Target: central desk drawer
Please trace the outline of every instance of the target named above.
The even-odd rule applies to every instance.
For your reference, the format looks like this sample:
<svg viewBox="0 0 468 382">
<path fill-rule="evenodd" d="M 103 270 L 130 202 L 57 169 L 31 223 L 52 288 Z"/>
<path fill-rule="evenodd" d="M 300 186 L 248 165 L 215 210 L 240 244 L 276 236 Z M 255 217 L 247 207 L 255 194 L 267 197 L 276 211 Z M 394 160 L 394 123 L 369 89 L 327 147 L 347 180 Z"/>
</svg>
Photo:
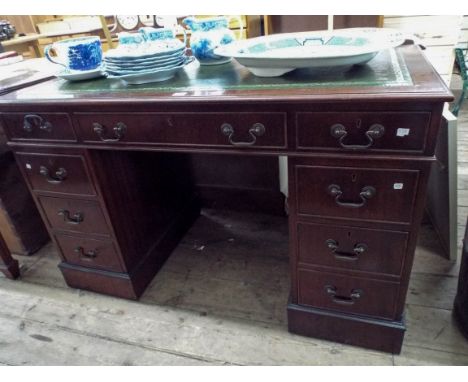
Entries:
<svg viewBox="0 0 468 382">
<path fill-rule="evenodd" d="M 49 197 L 39 196 L 38 199 L 49 224 L 52 229 L 83 233 L 87 233 L 105 235 L 109 235 L 109 230 L 103 213 L 98 202 L 94 201 Z"/>
<path fill-rule="evenodd" d="M 120 257 L 112 241 L 84 238 L 66 235 L 58 234 L 55 237 L 59 246 L 63 256 L 67 263 L 88 267 L 120 272 L 125 272 L 120 260 Z"/>
<path fill-rule="evenodd" d="M 326 217 L 397 223 L 411 223 L 413 207 L 419 179 L 419 170 L 385 169 L 342 167 L 314 166 L 296 165 L 296 178 L 297 214 L 304 216 Z"/>
<path fill-rule="evenodd" d="M 81 195 L 96 195 L 86 167 L 84 157 L 80 155 L 37 154 L 33 154 L 18 152 L 16 156 L 27 177 L 32 189 L 36 191 L 41 191 Z"/>
<path fill-rule="evenodd" d="M 223 147 L 244 148 L 252 147 L 259 148 L 285 149 L 287 145 L 286 136 L 286 114 L 277 112 L 232 112 L 214 113 L 119 113 L 79 113 L 75 114 L 81 138 L 84 142 L 115 144 L 143 144 L 181 146 Z"/>
<path fill-rule="evenodd" d="M 301 112 L 296 115 L 297 140 L 296 144 L 298 149 L 319 149 L 341 151 L 393 151 L 422 153 L 425 148 L 431 113 L 427 112 Z"/>
</svg>

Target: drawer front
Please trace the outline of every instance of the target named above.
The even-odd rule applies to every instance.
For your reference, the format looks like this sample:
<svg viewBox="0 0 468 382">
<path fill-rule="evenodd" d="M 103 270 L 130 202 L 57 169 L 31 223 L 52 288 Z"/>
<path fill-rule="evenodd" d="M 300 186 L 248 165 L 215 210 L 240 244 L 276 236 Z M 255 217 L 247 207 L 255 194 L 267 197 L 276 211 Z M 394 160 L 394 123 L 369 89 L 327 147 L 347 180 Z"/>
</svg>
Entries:
<svg viewBox="0 0 468 382">
<path fill-rule="evenodd" d="M 25 172 L 32 189 L 36 191 L 42 191 L 82 195 L 96 195 L 88 173 L 86 167 L 84 157 L 77 155 L 36 154 L 16 153 L 17 159 Z"/>
<path fill-rule="evenodd" d="M 14 141 L 66 141 L 73 142 L 77 140 L 68 114 L 64 113 L 2 113 L 1 115 L 6 132 L 9 140 Z"/>
<path fill-rule="evenodd" d="M 84 238 L 66 235 L 58 234 L 55 237 L 59 247 L 66 262 L 86 267 L 102 269 L 112 271 L 121 272 L 125 271 L 122 265 L 117 251 L 112 241 Z"/>
<path fill-rule="evenodd" d="M 418 182 L 419 170 L 380 169 L 309 166 L 300 166 L 295 166 L 296 176 L 297 213 L 302 215 L 387 222 L 398 223 L 410 223 Z"/>
<path fill-rule="evenodd" d="M 400 276 L 406 250 L 408 234 L 403 232 L 357 228 L 353 227 L 333 226 L 300 222 L 297 226 L 298 238 L 298 264 L 317 265 L 342 269 L 349 269 L 361 271 L 387 274 Z"/>
<path fill-rule="evenodd" d="M 344 151 L 353 151 L 357 150 L 368 151 L 377 151 L 424 152 L 431 114 L 427 112 L 412 113 L 408 112 L 305 112 L 296 114 L 297 134 L 297 148 L 304 149 L 322 149 Z"/>
<path fill-rule="evenodd" d="M 388 319 L 395 319 L 395 309 L 398 292 L 399 284 L 395 283 L 361 278 L 344 276 L 331 273 L 319 272 L 300 269 L 298 273 L 298 286 L 299 290 L 298 299 L 299 304 L 342 312 Z"/>
<path fill-rule="evenodd" d="M 38 200 L 47 218 L 49 226 L 53 229 L 73 232 L 109 235 L 110 232 L 103 213 L 98 202 L 92 201 L 72 199 L 39 196 Z"/>
<path fill-rule="evenodd" d="M 235 148 L 246 148 L 250 147 L 284 149 L 286 148 L 286 113 L 238 112 L 240 113 L 154 113 L 90 114 L 80 113 L 75 115 L 80 131 L 80 136 L 84 142 L 121 144 L 125 143 L 182 146 L 230 147 Z"/>
</svg>

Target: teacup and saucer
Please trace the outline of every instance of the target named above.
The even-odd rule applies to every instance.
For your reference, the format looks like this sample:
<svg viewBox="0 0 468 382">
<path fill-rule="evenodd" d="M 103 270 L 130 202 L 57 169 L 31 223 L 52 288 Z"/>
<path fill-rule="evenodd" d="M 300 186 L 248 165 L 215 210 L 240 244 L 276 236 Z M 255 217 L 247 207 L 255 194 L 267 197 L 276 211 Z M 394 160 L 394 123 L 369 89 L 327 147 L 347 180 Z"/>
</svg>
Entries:
<svg viewBox="0 0 468 382">
<path fill-rule="evenodd" d="M 57 74 L 57 77 L 72 81 L 78 81 L 85 80 L 102 76 L 102 46 L 99 36 L 90 36 L 88 37 L 83 37 L 61 40 L 47 46 L 44 51 L 46 58 L 53 63 L 63 66 L 64 70 Z M 56 54 L 53 57 L 51 54 L 52 52 Z"/>
</svg>

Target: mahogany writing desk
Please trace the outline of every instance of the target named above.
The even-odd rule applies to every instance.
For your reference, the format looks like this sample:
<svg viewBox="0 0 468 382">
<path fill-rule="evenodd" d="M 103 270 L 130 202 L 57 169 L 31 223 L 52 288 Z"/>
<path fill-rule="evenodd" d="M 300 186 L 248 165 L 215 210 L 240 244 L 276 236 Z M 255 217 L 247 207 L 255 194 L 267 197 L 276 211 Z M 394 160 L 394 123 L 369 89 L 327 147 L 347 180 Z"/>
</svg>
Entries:
<svg viewBox="0 0 468 382">
<path fill-rule="evenodd" d="M 200 211 L 185 153 L 288 156 L 291 295 L 287 308 L 289 328 L 291 332 L 392 352 L 400 352 L 405 327 L 403 312 L 418 230 L 423 212 L 426 187 L 444 102 L 452 99 L 450 92 L 416 46 L 409 45 L 381 53 L 366 65 L 341 73 L 297 71 L 278 78 L 258 78 L 236 63 L 207 67 L 189 66 L 171 81 L 130 87 L 104 79 L 80 83 L 69 83 L 53 80 L 0 97 L 1 120 L 15 155 L 62 259 L 59 266 L 69 286 L 132 299 L 138 298 Z"/>
</svg>

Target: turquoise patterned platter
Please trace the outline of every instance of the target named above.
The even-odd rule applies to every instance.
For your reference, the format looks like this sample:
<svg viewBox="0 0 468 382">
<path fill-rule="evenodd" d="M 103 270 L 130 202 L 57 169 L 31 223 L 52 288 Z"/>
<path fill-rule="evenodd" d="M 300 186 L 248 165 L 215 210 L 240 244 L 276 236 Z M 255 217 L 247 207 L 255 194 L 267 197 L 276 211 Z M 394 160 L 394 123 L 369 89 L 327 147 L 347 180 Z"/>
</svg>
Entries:
<svg viewBox="0 0 468 382">
<path fill-rule="evenodd" d="M 215 50 L 215 54 L 225 57 L 233 57 L 241 64 L 247 67 L 253 74 L 263 77 L 276 77 L 299 68 L 308 68 L 317 70 L 330 69 L 347 70 L 353 65 L 366 63 L 374 58 L 380 51 L 401 45 L 405 40 L 403 34 L 399 31 L 387 28 L 351 28 L 339 30 L 291 33 L 264 36 L 245 40 L 239 40 L 227 45 L 220 46 Z"/>
</svg>

